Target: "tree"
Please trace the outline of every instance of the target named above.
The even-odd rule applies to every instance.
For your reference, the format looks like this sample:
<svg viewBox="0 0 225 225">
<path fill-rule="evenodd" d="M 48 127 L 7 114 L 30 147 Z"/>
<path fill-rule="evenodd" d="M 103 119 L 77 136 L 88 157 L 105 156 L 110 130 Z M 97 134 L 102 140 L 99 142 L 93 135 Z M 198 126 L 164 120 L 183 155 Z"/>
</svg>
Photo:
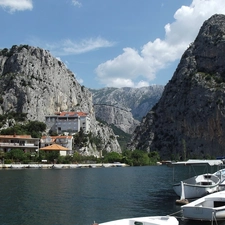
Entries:
<svg viewBox="0 0 225 225">
<path fill-rule="evenodd" d="M 83 158 L 82 155 L 81 155 L 77 152 L 76 151 L 73 155 L 73 161 L 76 162 L 82 162 Z"/>
<path fill-rule="evenodd" d="M 24 160 L 25 160 L 26 156 L 23 151 L 24 150 L 18 149 L 14 149 L 10 150 L 10 151 L 6 153 L 6 158 L 11 159 L 14 161 L 20 162 Z"/>
<path fill-rule="evenodd" d="M 27 132 L 27 133 L 31 134 L 32 137 L 37 138 L 41 137 L 42 131 L 43 133 L 46 129 L 46 124 L 42 122 L 38 121 L 30 121 L 29 123 L 25 125 L 25 129 Z"/>
<path fill-rule="evenodd" d="M 140 150 L 134 150 L 131 154 L 132 162 L 134 166 L 140 166 L 149 165 L 150 163 L 149 156 L 148 158 L 148 153 Z"/>
<path fill-rule="evenodd" d="M 150 159 L 150 164 L 154 164 L 158 162 L 160 159 L 159 153 L 156 151 L 152 151 L 154 152 L 150 152 L 148 155 Z"/>
<path fill-rule="evenodd" d="M 79 132 L 74 135 L 74 142 L 75 146 L 78 146 L 79 148 L 86 147 L 87 145 L 88 139 L 87 134 L 85 134 L 82 128 L 81 128 Z"/>
<path fill-rule="evenodd" d="M 55 160 L 57 161 L 59 157 L 60 156 L 58 151 L 54 151 L 48 152 L 40 151 L 39 154 L 39 160 L 40 160 L 44 159 L 49 161 L 50 162 L 55 162 Z"/>
<path fill-rule="evenodd" d="M 111 163 L 116 162 L 121 162 L 122 158 L 122 155 L 116 152 L 110 152 L 105 155 L 104 156 L 104 160 L 102 161 Z"/>
<path fill-rule="evenodd" d="M 128 164 L 128 165 L 132 165 L 132 158 L 131 157 L 132 151 L 128 150 L 124 150 L 126 151 L 123 151 L 122 156 L 122 162 Z"/>
<path fill-rule="evenodd" d="M 32 121 L 24 125 L 18 123 L 13 126 L 6 129 L 1 130 L 1 134 L 6 135 L 11 135 L 16 134 L 20 135 L 29 134 L 34 138 L 40 138 L 42 136 L 42 132 L 46 130 L 46 124 L 42 122 L 36 121 Z"/>
</svg>

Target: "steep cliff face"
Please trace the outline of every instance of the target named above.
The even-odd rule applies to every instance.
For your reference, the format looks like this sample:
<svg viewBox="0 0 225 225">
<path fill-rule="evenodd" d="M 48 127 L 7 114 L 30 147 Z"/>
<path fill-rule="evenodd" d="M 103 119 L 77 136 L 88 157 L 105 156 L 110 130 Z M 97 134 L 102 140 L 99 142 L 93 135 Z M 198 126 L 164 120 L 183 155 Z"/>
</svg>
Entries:
<svg viewBox="0 0 225 225">
<path fill-rule="evenodd" d="M 222 156 L 225 154 L 225 63 L 225 15 L 214 15 L 203 24 L 196 39 L 184 53 L 178 66 L 172 78 L 166 86 L 162 96 L 160 100 L 146 116 L 142 121 L 140 126 L 136 129 L 131 141 L 130 148 L 132 149 L 136 148 L 151 151 L 157 150 L 163 158 L 182 159 L 195 157 Z"/>
<path fill-rule="evenodd" d="M 0 51 L 0 114 L 12 111 L 23 113 L 27 113 L 28 120 L 38 120 L 44 122 L 46 115 L 51 115 L 56 112 L 63 111 L 79 110 L 89 113 L 91 120 L 91 131 L 95 134 L 102 133 L 102 129 L 104 127 L 105 135 L 102 139 L 107 139 L 105 145 L 109 142 L 112 143 L 112 149 L 106 148 L 110 151 L 121 151 L 118 143 L 116 139 L 110 140 L 110 136 L 114 135 L 111 129 L 107 127 L 99 126 L 94 113 L 91 92 L 86 88 L 78 83 L 74 75 L 62 62 L 51 56 L 49 52 L 40 48 L 37 48 L 25 45 L 18 46 L 14 45 L 11 49 L 4 49 Z"/>
<path fill-rule="evenodd" d="M 79 110 L 89 111 L 92 115 L 92 97 L 90 92 L 85 88 L 80 86 L 76 80 L 73 73 L 67 69 L 63 63 L 51 56 L 49 52 L 45 50 L 28 46 L 14 46 L 9 50 L 3 49 L 0 54 L 0 93 L 3 101 L 1 105 L 0 113 L 4 113 L 10 110 L 28 113 L 28 119 L 35 120 L 44 121 L 46 115 L 54 114 L 56 111 Z"/>
<path fill-rule="evenodd" d="M 126 133 L 131 134 L 132 134 L 137 126 L 140 122 L 134 119 L 130 111 L 129 110 L 118 107 L 116 107 L 104 105 L 99 104 L 94 106 L 96 117 L 101 119 L 101 120 L 105 121 L 109 124 L 113 124 L 114 125 Z"/>
<path fill-rule="evenodd" d="M 93 94 L 93 98 L 95 113 L 97 117 L 105 121 L 109 124 L 113 124 L 122 130 L 127 133 L 132 134 L 135 129 L 139 124 L 139 120 L 141 120 L 160 98 L 163 91 L 164 85 L 153 85 L 148 87 L 136 88 L 132 88 L 128 87 L 122 88 L 104 88 L 97 90 L 90 90 Z"/>
</svg>

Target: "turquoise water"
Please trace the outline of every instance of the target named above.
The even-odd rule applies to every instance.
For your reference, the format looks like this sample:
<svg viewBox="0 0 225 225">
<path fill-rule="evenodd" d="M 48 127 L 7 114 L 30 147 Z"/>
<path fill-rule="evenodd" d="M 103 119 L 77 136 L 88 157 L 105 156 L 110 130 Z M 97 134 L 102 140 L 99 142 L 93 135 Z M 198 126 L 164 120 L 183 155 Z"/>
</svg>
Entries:
<svg viewBox="0 0 225 225">
<path fill-rule="evenodd" d="M 172 189 L 173 177 L 172 169 L 166 166 L 151 166 L 146 167 L 135 167 L 95 168 L 67 169 L 14 169 L 0 170 L 0 225 L 91 225 L 94 221 L 99 223 L 117 219 L 131 217 L 150 216 L 169 215 L 179 211 L 180 207 L 175 204 L 177 197 Z M 181 224 L 200 224 L 195 222 L 185 222 L 181 221 Z M 182 176 L 184 172 L 179 171 Z"/>
</svg>

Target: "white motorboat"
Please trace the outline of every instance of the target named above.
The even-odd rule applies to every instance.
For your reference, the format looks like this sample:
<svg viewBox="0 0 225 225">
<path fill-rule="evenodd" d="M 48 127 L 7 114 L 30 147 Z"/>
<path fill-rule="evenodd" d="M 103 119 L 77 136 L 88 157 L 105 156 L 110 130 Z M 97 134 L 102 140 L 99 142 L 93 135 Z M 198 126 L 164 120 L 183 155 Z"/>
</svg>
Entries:
<svg viewBox="0 0 225 225">
<path fill-rule="evenodd" d="M 220 180 L 218 176 L 211 174 L 210 174 L 206 173 L 208 174 L 197 175 L 199 176 L 194 176 L 188 179 L 182 181 L 183 183 L 183 190 L 182 189 L 182 184 L 181 182 L 173 185 L 173 188 L 176 194 L 181 197 L 186 198 L 188 199 L 201 197 L 208 194 L 218 191 Z M 182 190 L 183 192 L 183 194 L 182 195 Z"/>
<path fill-rule="evenodd" d="M 175 193 L 183 199 L 186 198 L 186 199 L 197 198 L 201 197 L 205 195 L 210 194 L 219 190 L 219 187 L 220 179 L 217 175 L 209 173 L 203 173 L 205 174 L 196 175 L 182 181 L 174 184 L 173 187 Z M 182 162 L 178 162 L 171 164 L 174 165 L 185 165 L 185 166 L 189 165 L 193 167 L 194 166 L 201 165 L 212 166 L 216 165 L 217 166 L 221 165 L 223 162 L 220 160 L 187 160 L 189 161 Z"/>
<path fill-rule="evenodd" d="M 92 225 L 178 225 L 179 223 L 179 222 L 175 217 L 171 216 L 154 216 L 150 217 L 146 217 L 130 218 L 117 220 L 108 222 L 101 223 L 99 224 L 95 223 Z"/>
<path fill-rule="evenodd" d="M 219 192 L 213 193 L 196 200 L 185 205 L 181 206 L 183 217 L 185 219 L 195 220 L 210 221 L 224 220 L 225 218 L 225 191 L 221 191 Z"/>
</svg>

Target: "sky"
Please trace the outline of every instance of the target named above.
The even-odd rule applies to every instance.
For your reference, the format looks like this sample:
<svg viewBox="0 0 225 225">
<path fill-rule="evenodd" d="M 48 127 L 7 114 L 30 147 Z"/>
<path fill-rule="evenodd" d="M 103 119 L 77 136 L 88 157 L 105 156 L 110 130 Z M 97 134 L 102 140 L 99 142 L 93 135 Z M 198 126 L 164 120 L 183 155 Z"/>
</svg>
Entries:
<svg viewBox="0 0 225 225">
<path fill-rule="evenodd" d="M 74 74 L 79 83 L 85 87 L 97 89 L 107 87 L 131 87 L 135 88 L 152 85 L 166 85 L 173 75 L 183 53 L 195 39 L 203 22 L 215 14 L 225 14 L 225 7 L 224 0 L 0 0 L 0 18 L 1 24 L 0 49 L 10 48 L 14 45 L 29 45 L 49 50 L 52 55 L 63 62 Z"/>
</svg>

